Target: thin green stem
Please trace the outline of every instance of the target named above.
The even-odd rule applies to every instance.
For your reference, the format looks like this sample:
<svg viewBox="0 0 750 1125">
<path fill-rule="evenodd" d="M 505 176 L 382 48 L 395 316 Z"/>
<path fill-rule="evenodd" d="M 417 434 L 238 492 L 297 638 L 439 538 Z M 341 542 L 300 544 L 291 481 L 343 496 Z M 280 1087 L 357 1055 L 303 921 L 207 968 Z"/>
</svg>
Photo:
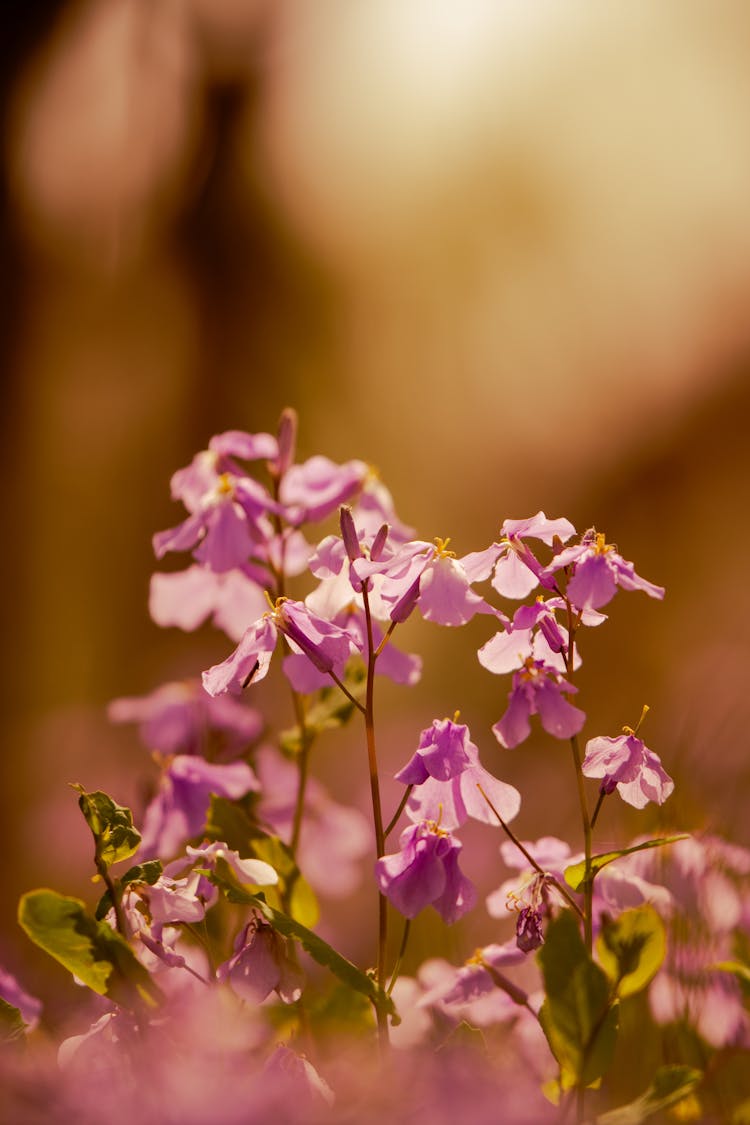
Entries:
<svg viewBox="0 0 750 1125">
<path fill-rule="evenodd" d="M 367 668 L 366 701 L 364 711 L 369 772 L 377 857 L 379 860 L 385 853 L 385 841 L 380 794 L 374 723 L 374 690 L 375 668 L 377 656 L 373 638 L 373 625 L 368 593 L 368 583 L 364 582 L 362 589 L 363 602 L 366 624 L 367 646 Z M 381 988 L 385 986 L 388 921 L 388 901 L 381 892 L 378 901 L 378 945 L 376 979 Z M 379 1006 L 377 1013 L 378 1031 L 382 1047 L 388 1044 L 388 1024 L 386 1012 Z"/>
<path fill-rule="evenodd" d="M 579 916 L 583 918 L 582 911 L 565 886 L 552 875 L 544 870 L 515 835 L 484 791 L 481 785 L 477 782 L 477 788 L 497 819 L 500 826 L 514 844 L 527 860 L 533 869 L 551 883 Z"/>
<path fill-rule="evenodd" d="M 408 785 L 396 810 L 391 820 L 385 829 L 383 835 L 385 840 L 389 836 L 391 832 L 396 825 L 405 807 L 415 785 Z"/>
<path fill-rule="evenodd" d="M 593 893 L 593 881 L 591 868 L 592 846 L 592 820 L 589 813 L 582 767 L 582 758 L 577 735 L 573 735 L 570 740 L 576 780 L 584 842 L 584 938 L 587 951 L 591 955 L 593 948 L 593 928 L 592 921 Z M 564 656 L 568 679 L 571 683 L 574 670 L 576 631 L 581 621 L 581 614 L 575 615 L 569 599 L 565 597 L 568 622 L 568 644 L 564 652 Z"/>
<path fill-rule="evenodd" d="M 592 832 L 596 823 L 600 810 L 607 795 L 605 791 L 600 789 L 598 799 L 593 813 L 591 817 L 591 826 Z"/>
<path fill-rule="evenodd" d="M 400 972 L 402 962 L 408 942 L 410 931 L 410 919 L 406 918 L 401 943 L 389 984 L 386 991 L 389 996 L 391 995 L 395 984 Z"/>
<path fill-rule="evenodd" d="M 361 713 L 366 717 L 367 713 L 366 708 L 351 692 L 335 673 L 332 670 L 328 673 L 333 680 L 344 694 Z"/>
</svg>

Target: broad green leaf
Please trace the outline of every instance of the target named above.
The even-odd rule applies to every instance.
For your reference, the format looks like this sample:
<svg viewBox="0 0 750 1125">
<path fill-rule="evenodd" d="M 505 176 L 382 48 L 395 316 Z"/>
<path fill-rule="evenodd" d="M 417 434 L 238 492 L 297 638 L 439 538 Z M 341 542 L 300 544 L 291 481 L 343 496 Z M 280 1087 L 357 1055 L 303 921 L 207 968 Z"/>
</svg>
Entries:
<svg viewBox="0 0 750 1125">
<path fill-rule="evenodd" d="M 117 881 L 121 889 L 132 883 L 145 883 L 149 885 L 154 885 L 162 873 L 162 863 L 158 860 L 150 860 L 132 867 Z M 95 912 L 95 917 L 98 921 L 105 917 L 112 907 L 112 899 L 108 889 L 100 899 Z"/>
<path fill-rule="evenodd" d="M 25 1026 L 20 1010 L 0 997 L 0 1047 L 12 1044 L 18 1044 L 25 1041 Z"/>
<path fill-rule="evenodd" d="M 115 863 L 128 858 L 134 854 L 141 842 L 141 835 L 134 826 L 131 809 L 118 805 L 106 794 L 100 791 L 88 793 L 79 785 L 72 786 L 79 794 L 79 806 L 95 838 L 97 860 L 109 867 Z"/>
<path fill-rule="evenodd" d="M 136 958 L 126 941 L 104 921 L 98 921 L 87 913 L 83 902 L 45 888 L 24 894 L 19 905 L 19 923 L 33 942 L 48 953 L 91 989 L 128 1008 L 136 1008 L 142 1000 L 154 1006 L 161 998 L 161 993 L 146 970 Z"/>
<path fill-rule="evenodd" d="M 305 746 L 309 746 L 319 734 L 343 725 L 348 721 L 354 710 L 354 705 L 336 685 L 321 689 L 315 696 L 315 701 L 306 713 L 304 728 L 297 726 L 280 734 L 280 747 L 288 754 L 300 754 Z M 355 699 L 359 699 L 364 695 L 366 680 L 366 672 L 360 658 L 356 657 L 350 660 L 346 668 L 346 674 L 342 681 Z"/>
<path fill-rule="evenodd" d="M 642 850 L 663 846 L 689 838 L 685 833 L 668 837 L 652 839 L 628 848 L 600 854 L 592 857 L 590 867 L 592 879 L 604 867 L 615 860 Z M 586 868 L 585 860 L 566 867 L 564 874 L 565 880 L 574 891 L 580 891 L 584 889 Z"/>
<path fill-rule="evenodd" d="M 597 1125 L 638 1125 L 656 1113 L 671 1108 L 690 1095 L 702 1077 L 702 1072 L 687 1066 L 663 1066 L 657 1070 L 652 1083 L 647 1091 L 629 1104 L 607 1112 L 597 1117 Z"/>
<path fill-rule="evenodd" d="M 611 1062 L 618 1028 L 618 1006 L 611 1002 L 611 989 L 605 973 L 587 954 L 575 917 L 571 911 L 564 911 L 548 925 L 545 941 L 537 956 L 543 972 L 546 997 L 539 1014 L 539 1019 L 552 1051 L 560 1066 L 563 1087 L 592 1085 L 605 1074 Z"/>
<path fill-rule="evenodd" d="M 329 969 L 336 977 L 350 988 L 366 996 L 378 1010 L 384 1011 L 397 1019 L 396 1009 L 390 997 L 377 985 L 373 979 L 341 955 L 331 946 L 311 930 L 285 913 L 271 906 L 262 894 L 254 894 L 243 889 L 233 878 L 229 867 L 219 858 L 212 879 L 223 891 L 230 901 L 252 906 L 281 934 L 298 942 L 317 963 Z"/>
<path fill-rule="evenodd" d="M 621 998 L 625 998 L 643 989 L 652 979 L 662 964 L 666 951 L 666 936 L 664 924 L 653 906 L 647 904 L 626 911 L 614 919 L 605 919 L 596 945 L 599 963 L 615 985 L 617 994 Z"/>
</svg>

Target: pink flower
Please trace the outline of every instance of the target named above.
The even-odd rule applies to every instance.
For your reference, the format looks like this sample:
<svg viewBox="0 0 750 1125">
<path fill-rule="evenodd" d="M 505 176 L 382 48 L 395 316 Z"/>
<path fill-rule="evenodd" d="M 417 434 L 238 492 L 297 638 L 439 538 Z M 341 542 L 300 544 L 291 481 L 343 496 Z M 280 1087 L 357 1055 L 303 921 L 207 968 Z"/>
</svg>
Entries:
<svg viewBox="0 0 750 1125">
<path fill-rule="evenodd" d="M 267 576 L 261 573 L 251 576 L 257 568 L 234 569 L 220 574 L 196 564 L 181 572 L 157 573 L 150 578 L 149 611 L 153 621 L 161 627 L 175 626 L 186 631 L 194 631 L 208 618 L 235 642 L 239 641 L 248 625 L 262 615 L 267 605 L 264 593 Z"/>
<path fill-rule="evenodd" d="M 407 814 L 412 821 L 435 821 L 449 831 L 461 826 L 469 818 L 491 825 L 497 825 L 497 819 L 479 787 L 506 822 L 512 820 L 519 812 L 521 800 L 519 792 L 512 786 L 497 779 L 480 765 L 478 748 L 471 742 L 467 726 L 445 719 L 422 732 L 419 746 L 411 760 L 396 776 L 397 781 L 415 786 L 406 806 Z"/>
<path fill-rule="evenodd" d="M 503 596 L 514 599 L 523 599 L 539 585 L 543 572 L 542 565 L 525 542 L 527 538 L 537 539 L 548 545 L 556 538 L 564 542 L 575 533 L 575 528 L 566 518 L 548 519 L 541 510 L 534 516 L 521 520 L 506 520 L 501 529 L 501 539 L 485 551 L 473 553 L 463 560 L 465 569 L 471 581 L 481 581 L 493 574 L 492 585 Z"/>
<path fill-rule="evenodd" d="M 502 719 L 492 727 L 493 732 L 503 747 L 514 747 L 526 739 L 530 732 L 530 716 L 538 714 L 544 729 L 556 738 L 567 739 L 578 733 L 585 722 L 585 713 L 568 702 L 564 696 L 578 690 L 570 684 L 553 668 L 539 661 L 528 658 L 522 669 L 514 673 L 512 690 L 509 695 L 509 705 Z"/>
<path fill-rule="evenodd" d="M 401 850 L 397 853 L 381 857 L 376 863 L 376 879 L 380 890 L 400 913 L 409 919 L 414 918 L 425 906 L 432 905 L 448 925 L 454 922 L 475 904 L 476 896 L 474 886 L 458 869 L 458 856 L 462 844 L 434 823 L 423 821 L 407 828 L 402 832 L 399 842 Z"/>
<path fill-rule="evenodd" d="M 228 691 L 238 695 L 250 681 L 257 682 L 266 676 L 279 631 L 286 635 L 294 651 L 303 653 L 317 670 L 326 674 L 332 671 L 339 673 L 356 646 L 350 634 L 345 630 L 313 614 L 303 603 L 280 597 L 273 610 L 247 629 L 234 652 L 224 661 L 203 673 L 203 687 L 212 696 Z"/>
<path fill-rule="evenodd" d="M 665 592 L 663 587 L 659 587 L 636 574 L 633 563 L 623 559 L 612 545 L 606 543 L 605 536 L 594 529 L 589 529 L 584 535 L 580 543 L 565 549 L 555 556 L 544 573 L 548 579 L 563 567 L 574 568 L 565 592 L 570 602 L 579 609 L 597 609 L 606 604 L 613 598 L 618 587 L 627 590 L 641 590 L 653 598 L 662 599 Z"/>
<path fill-rule="evenodd" d="M 289 1004 L 298 1000 L 302 993 L 303 978 L 298 968 L 287 954 L 285 940 L 255 911 L 252 918 L 238 934 L 234 944 L 234 955 L 218 967 L 216 974 L 219 981 L 228 981 L 234 992 L 242 999 L 256 1004 L 260 1003 L 275 991 L 283 1002 Z"/>
<path fill-rule="evenodd" d="M 601 791 L 609 794 L 616 788 L 624 801 L 636 808 L 643 808 L 650 800 L 660 805 L 669 797 L 674 788 L 674 783 L 662 767 L 659 757 L 647 747 L 631 730 L 624 734 L 613 738 L 601 736 L 590 740 L 586 746 L 583 768 L 584 775 L 591 778 L 602 778 Z"/>
<path fill-rule="evenodd" d="M 264 723 L 257 711 L 229 697 L 211 697 L 197 681 L 184 681 L 165 684 L 146 696 L 121 698 L 110 702 L 107 715 L 112 722 L 135 722 L 139 724 L 139 734 L 147 748 L 166 754 L 202 754 L 217 742 L 230 756 L 257 739 Z"/>
</svg>

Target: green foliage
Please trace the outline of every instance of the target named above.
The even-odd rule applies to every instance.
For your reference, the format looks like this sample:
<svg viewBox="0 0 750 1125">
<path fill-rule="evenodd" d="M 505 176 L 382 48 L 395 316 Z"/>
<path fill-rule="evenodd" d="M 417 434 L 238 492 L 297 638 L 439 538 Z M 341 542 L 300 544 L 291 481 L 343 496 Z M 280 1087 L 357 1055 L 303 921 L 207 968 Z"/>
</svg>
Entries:
<svg viewBox="0 0 750 1125">
<path fill-rule="evenodd" d="M 79 785 L 72 786 L 79 794 L 79 806 L 90 828 L 96 843 L 96 853 L 97 863 L 109 867 L 115 863 L 128 858 L 134 854 L 141 842 L 141 835 L 134 826 L 131 809 L 117 805 L 107 794 L 100 791 L 88 793 Z"/>
<path fill-rule="evenodd" d="M 15 1007 L 0 997 L 0 1048 L 13 1044 L 17 1045 L 25 1041 L 25 1025 L 19 1009 Z"/>
<path fill-rule="evenodd" d="M 217 796 L 212 794 L 205 827 L 205 834 L 210 840 L 223 842 L 242 857 L 247 858 L 255 854 L 252 848 L 252 840 L 262 832 L 250 818 L 247 812 L 240 802 Z"/>
<path fill-rule="evenodd" d="M 631 1103 L 598 1116 L 596 1120 L 597 1125 L 638 1125 L 656 1113 L 671 1108 L 691 1095 L 692 1091 L 702 1077 L 701 1071 L 685 1066 L 662 1066 L 656 1073 L 650 1087 L 640 1096 Z"/>
<path fill-rule="evenodd" d="M 620 858 L 639 851 L 663 846 L 689 838 L 687 834 L 680 834 L 668 837 L 652 839 L 631 847 L 605 853 L 591 857 L 590 868 L 592 880 L 603 867 Z M 584 861 L 566 867 L 564 874 L 565 879 L 569 886 L 576 892 L 583 891 L 585 884 L 586 866 Z"/>
<path fill-rule="evenodd" d="M 263 894 L 253 894 L 239 886 L 227 864 L 219 858 L 214 873 L 209 876 L 231 902 L 252 906 L 282 935 L 297 941 L 316 962 L 327 969 L 350 989 L 367 997 L 376 1008 L 390 1014 L 395 1024 L 398 1018 L 393 1001 L 375 982 L 370 976 L 363 972 L 312 931 L 289 915 L 271 906 Z"/>
<path fill-rule="evenodd" d="M 605 1074 L 611 1063 L 618 1029 L 618 1005 L 612 1000 L 610 984 L 605 973 L 589 956 L 582 940 L 576 918 L 571 911 L 564 911 L 548 925 L 545 944 L 539 949 L 538 958 L 544 978 L 546 997 L 539 1014 L 540 1021 L 552 1051 L 560 1067 L 562 1088 L 593 1085 Z"/>
<path fill-rule="evenodd" d="M 281 908 L 285 903 L 290 914 L 305 926 L 312 927 L 317 923 L 320 914 L 318 902 L 313 890 L 301 874 L 289 846 L 278 837 L 267 833 L 254 824 L 239 803 L 220 797 L 212 796 L 206 827 L 206 834 L 211 839 L 223 842 L 243 858 L 254 858 L 265 861 L 275 869 L 279 877 L 279 885 L 266 891 L 266 897 L 272 904 Z"/>
<path fill-rule="evenodd" d="M 87 913 L 83 902 L 47 889 L 40 889 L 23 895 L 19 905 L 19 923 L 33 942 L 52 956 L 93 991 L 127 1008 L 135 1009 L 145 1002 L 153 1006 L 161 1000 L 161 993 L 146 970 L 136 958 L 124 938 L 103 921 L 98 921 Z"/>
<path fill-rule="evenodd" d="M 154 886 L 162 872 L 162 863 L 158 860 L 150 860 L 132 867 L 116 882 L 119 886 L 121 892 L 127 885 L 135 883 L 143 883 Z M 95 917 L 98 921 L 105 917 L 112 907 L 112 899 L 108 889 L 100 899 L 95 912 Z"/>
<path fill-rule="evenodd" d="M 654 908 L 648 904 L 624 912 L 615 919 L 605 919 L 597 943 L 598 960 L 614 985 L 618 996 L 622 998 L 630 996 L 644 988 L 652 979 L 662 964 L 666 951 L 666 936 L 664 924 Z"/>
<path fill-rule="evenodd" d="M 298 725 L 280 734 L 280 744 L 283 751 L 290 755 L 297 755 L 310 745 L 323 732 L 342 726 L 349 720 L 355 708 L 353 703 L 342 693 L 338 686 L 333 685 L 322 689 L 316 693 L 314 702 L 305 715 L 304 728 Z M 353 697 L 358 700 L 363 697 L 366 685 L 366 671 L 359 658 L 354 658 L 348 662 L 345 675 L 342 681 Z"/>
</svg>

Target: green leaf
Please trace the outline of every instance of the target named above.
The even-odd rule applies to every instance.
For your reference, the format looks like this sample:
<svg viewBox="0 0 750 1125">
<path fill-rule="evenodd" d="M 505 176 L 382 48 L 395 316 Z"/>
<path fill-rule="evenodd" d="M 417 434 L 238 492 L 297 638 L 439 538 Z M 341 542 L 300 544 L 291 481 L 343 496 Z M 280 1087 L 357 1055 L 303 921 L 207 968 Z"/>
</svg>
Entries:
<svg viewBox="0 0 750 1125">
<path fill-rule="evenodd" d="M 392 999 L 377 985 L 373 979 L 341 955 L 331 946 L 311 930 L 285 913 L 271 906 L 262 894 L 254 894 L 245 890 L 234 880 L 231 871 L 224 861 L 219 858 L 212 879 L 224 892 L 229 901 L 252 906 L 281 934 L 298 942 L 317 963 L 328 969 L 344 984 L 367 997 L 377 1009 L 398 1018 Z"/>
<path fill-rule="evenodd" d="M 79 794 L 79 806 L 91 830 L 95 840 L 97 861 L 108 867 L 133 855 L 141 843 L 141 835 L 134 827 L 131 809 L 118 805 L 106 794 L 100 791 L 88 793 L 78 784 L 72 786 Z"/>
<path fill-rule="evenodd" d="M 605 973 L 589 956 L 582 940 L 576 918 L 571 911 L 564 911 L 548 925 L 544 946 L 539 949 L 538 958 L 544 978 L 546 998 L 538 1016 L 552 1051 L 560 1066 L 563 1087 L 588 1086 L 598 1081 L 610 1066 L 618 1028 L 618 1006 L 612 1003 L 610 986 Z"/>
<path fill-rule="evenodd" d="M 592 880 L 600 870 L 610 863 L 624 856 L 643 850 L 663 846 L 690 838 L 685 833 L 668 837 L 652 839 L 625 849 L 600 854 L 592 857 L 590 867 Z M 564 874 L 565 880 L 574 891 L 580 891 L 584 890 L 586 869 L 585 860 L 566 867 Z"/>
<path fill-rule="evenodd" d="M 251 844 L 255 836 L 264 834 L 252 820 L 239 802 L 211 794 L 205 829 L 205 834 L 209 839 L 225 843 L 231 849 L 237 851 L 241 857 L 246 858 L 253 854 Z"/>
<path fill-rule="evenodd" d="M 665 1066 L 658 1069 L 652 1083 L 647 1091 L 629 1104 L 607 1112 L 597 1117 L 597 1125 L 638 1125 L 656 1113 L 670 1108 L 689 1096 L 702 1077 L 701 1071 L 685 1066 Z"/>
<path fill-rule="evenodd" d="M 117 881 L 121 890 L 131 883 L 145 883 L 149 885 L 154 885 L 162 873 L 162 863 L 158 860 L 150 860 L 132 867 Z M 98 921 L 105 917 L 112 907 L 112 899 L 108 889 L 100 899 L 95 912 L 95 917 Z"/>
<path fill-rule="evenodd" d="M 25 1025 L 20 1011 L 0 996 L 0 1048 L 7 1045 L 13 1044 L 17 1045 L 25 1041 Z"/>
<path fill-rule="evenodd" d="M 104 921 L 98 921 L 87 913 L 83 902 L 46 889 L 40 889 L 23 895 L 19 905 L 19 923 L 33 942 L 48 953 L 91 989 L 121 1005 L 133 1009 L 144 1001 L 153 1006 L 161 1000 L 161 993 L 146 970 L 136 958 L 126 941 Z"/>
<path fill-rule="evenodd" d="M 306 713 L 304 727 L 296 726 L 280 734 L 280 746 L 286 753 L 294 755 L 299 754 L 323 732 L 344 725 L 350 718 L 354 710 L 354 705 L 336 685 L 321 689 L 315 696 L 315 702 Z M 345 675 L 342 681 L 355 699 L 362 699 L 366 685 L 366 671 L 359 656 L 348 661 Z"/>
<path fill-rule="evenodd" d="M 599 962 L 613 983 L 620 998 L 631 996 L 644 988 L 652 979 L 662 964 L 666 951 L 666 936 L 664 924 L 653 906 L 647 904 L 637 908 L 625 911 L 615 919 L 605 919 L 597 943 L 597 951 Z"/>
</svg>

